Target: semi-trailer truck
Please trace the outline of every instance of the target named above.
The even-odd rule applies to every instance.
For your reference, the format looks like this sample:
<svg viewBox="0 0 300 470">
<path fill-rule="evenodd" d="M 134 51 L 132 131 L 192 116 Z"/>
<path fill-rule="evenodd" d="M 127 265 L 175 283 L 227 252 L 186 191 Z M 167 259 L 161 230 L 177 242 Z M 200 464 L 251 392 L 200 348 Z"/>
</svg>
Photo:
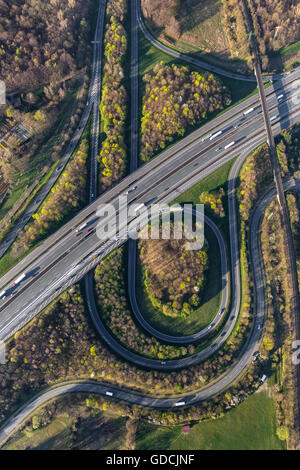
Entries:
<svg viewBox="0 0 300 470">
<path fill-rule="evenodd" d="M 146 207 L 145 203 L 142 203 L 138 205 L 134 210 L 135 214 L 136 213 L 142 209 Z"/>
<path fill-rule="evenodd" d="M 217 137 L 222 134 L 223 131 L 219 130 L 221 131 L 216 132 L 216 133 L 211 135 L 210 140 L 212 140 L 216 138 Z"/>
<path fill-rule="evenodd" d="M 26 274 L 24 273 L 21 275 L 16 279 L 15 280 L 13 283 L 14 287 L 15 286 L 20 283 L 24 278 L 25 280 Z"/>
<path fill-rule="evenodd" d="M 249 114 L 254 111 L 254 107 L 253 107 L 249 109 L 242 114 L 245 115 L 245 116 Z"/>
<path fill-rule="evenodd" d="M 231 147 L 236 144 L 236 141 L 233 141 L 231 142 L 224 147 L 224 149 L 227 149 Z"/>
</svg>

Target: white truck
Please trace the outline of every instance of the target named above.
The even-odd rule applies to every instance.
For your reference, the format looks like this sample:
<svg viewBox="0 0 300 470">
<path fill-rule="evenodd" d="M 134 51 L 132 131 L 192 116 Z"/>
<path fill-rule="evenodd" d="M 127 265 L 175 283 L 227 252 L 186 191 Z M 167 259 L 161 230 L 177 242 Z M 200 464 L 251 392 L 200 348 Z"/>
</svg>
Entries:
<svg viewBox="0 0 300 470">
<path fill-rule="evenodd" d="M 222 134 L 223 130 L 222 132 L 221 130 L 211 135 L 210 140 L 212 140 L 216 138 L 217 137 Z"/>
<path fill-rule="evenodd" d="M 138 211 L 139 211 L 144 208 L 146 208 L 146 207 L 145 203 L 142 203 L 138 205 L 134 210 L 135 215 Z"/>
<path fill-rule="evenodd" d="M 236 141 L 233 141 L 231 142 L 224 147 L 224 149 L 227 149 L 231 147 L 236 144 Z"/>
<path fill-rule="evenodd" d="M 87 226 L 87 222 L 82 225 L 77 229 L 76 228 L 76 232 L 77 234 L 80 230 L 81 231 Z"/>
<path fill-rule="evenodd" d="M 6 297 L 5 293 L 6 295 L 6 291 L 4 290 L 0 292 L 0 299 L 4 299 Z"/>
<path fill-rule="evenodd" d="M 25 280 L 26 274 L 24 273 L 17 278 L 15 280 L 13 283 L 14 286 L 18 285 L 24 278 Z"/>
<path fill-rule="evenodd" d="M 245 116 L 246 116 L 254 111 L 254 107 L 250 108 L 242 114 Z"/>
</svg>

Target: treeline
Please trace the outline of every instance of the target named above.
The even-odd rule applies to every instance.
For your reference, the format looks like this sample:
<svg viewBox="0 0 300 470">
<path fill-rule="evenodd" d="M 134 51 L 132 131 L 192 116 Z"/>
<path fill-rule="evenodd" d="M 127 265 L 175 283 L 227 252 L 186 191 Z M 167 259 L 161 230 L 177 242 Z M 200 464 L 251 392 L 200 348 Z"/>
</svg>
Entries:
<svg viewBox="0 0 300 470">
<path fill-rule="evenodd" d="M 277 200 L 273 200 L 266 212 L 262 224 L 261 240 L 267 287 L 267 307 L 268 317 L 265 326 L 262 355 L 265 359 L 271 357 L 271 366 L 277 378 L 272 394 L 276 404 L 277 432 L 279 438 L 288 439 L 290 448 L 297 448 L 298 441 L 297 434 L 298 398 L 299 392 L 297 388 L 295 367 L 292 363 L 292 342 L 297 339 L 294 314 L 291 309 L 292 292 L 291 288 L 292 284 L 289 271 L 288 272 L 286 245 L 283 231 L 280 227 L 282 226 L 280 210 Z M 299 215 L 295 195 L 287 194 L 287 200 L 294 234 L 299 256 L 299 240 L 300 232 Z"/>
<path fill-rule="evenodd" d="M 200 305 L 206 281 L 206 272 L 208 267 L 207 244 L 200 250 L 187 250 L 185 244 L 189 242 L 185 239 L 174 239 L 174 225 L 171 223 L 171 238 L 167 240 L 162 238 L 162 227 L 160 227 L 160 240 L 139 240 L 138 246 L 142 269 L 145 292 L 154 307 L 160 309 L 162 313 L 168 316 L 179 316 L 186 317 Z"/>
<path fill-rule="evenodd" d="M 100 107 L 101 117 L 104 124 L 104 131 L 106 135 L 101 148 L 99 159 L 101 171 L 100 180 L 101 190 L 104 191 L 118 181 L 125 174 L 127 150 L 125 140 L 125 128 L 127 113 L 127 92 L 124 82 L 124 64 L 127 52 L 127 38 L 124 26 L 127 16 L 127 2 L 124 0 L 109 0 L 107 6 L 107 24 L 105 34 L 105 47 L 104 51 L 105 59 L 104 72 L 102 86 L 102 98 Z"/>
<path fill-rule="evenodd" d="M 12 412 L 43 387 L 63 380 L 83 378 L 109 382 L 114 384 L 147 392 L 155 390 L 155 394 L 184 393 L 197 389 L 215 378 L 229 366 L 228 357 L 229 351 L 218 351 L 218 358 L 180 371 L 167 373 L 156 371 L 146 371 L 124 362 L 109 351 L 105 345 L 101 343 L 87 314 L 83 299 L 78 284 L 62 294 L 58 299 L 18 333 L 6 345 L 6 364 L 0 366 L 0 422 L 2 423 Z M 233 387 L 223 402 L 215 399 L 179 413 L 171 412 L 161 413 L 152 411 L 155 422 L 178 422 L 191 416 L 201 418 L 206 408 L 212 416 L 216 416 L 237 403 L 237 398 L 230 395 L 240 393 L 244 396 L 258 386 L 259 367 L 257 363 L 247 374 L 245 381 Z M 116 405 L 122 409 L 128 406 L 120 403 Z M 108 406 L 110 401 L 99 399 Z M 115 297 L 119 302 L 119 296 Z"/>
<path fill-rule="evenodd" d="M 37 213 L 32 214 L 33 222 L 29 223 L 19 235 L 12 249 L 12 256 L 16 258 L 23 252 L 27 250 L 39 240 L 47 235 L 56 227 L 58 223 L 62 223 L 68 216 L 82 207 L 86 201 L 86 194 L 87 170 L 86 163 L 89 147 L 88 142 L 85 138 L 81 143 L 80 146 L 62 174 L 58 182 L 51 190 L 50 194 Z"/>
<path fill-rule="evenodd" d="M 277 435 L 281 440 L 289 439 L 291 447 L 295 445 L 295 408 L 298 404 L 295 398 L 295 370 L 291 363 L 291 341 L 295 330 L 294 320 L 291 316 L 290 303 L 292 297 L 290 275 L 287 269 L 287 260 L 286 246 L 283 232 L 280 228 L 282 224 L 280 212 L 277 202 L 273 201 L 266 211 L 262 226 L 261 242 L 266 279 L 267 317 L 261 349 L 261 356 L 267 367 L 275 373 L 277 378 L 276 383 L 272 390 L 277 409 Z M 252 280 L 248 270 L 249 262 L 247 241 L 248 237 L 249 221 L 256 202 L 273 180 L 267 144 L 265 144 L 250 155 L 241 169 L 239 194 L 241 223 L 241 256 L 243 291 L 243 312 L 252 313 Z M 300 134 L 300 127 L 298 124 L 284 131 L 276 138 L 278 156 L 281 168 L 282 177 L 292 176 L 294 172 L 299 170 Z M 290 211 L 290 215 L 296 248 L 299 257 L 299 217 L 294 196 L 288 195 L 287 199 Z"/>
<path fill-rule="evenodd" d="M 183 136 L 188 128 L 204 121 L 210 114 L 227 106 L 231 101 L 229 93 L 224 85 L 211 74 L 203 75 L 197 72 L 190 72 L 187 67 L 173 65 L 169 66 L 159 63 L 154 68 L 152 73 L 144 75 L 145 89 L 143 100 L 141 134 L 141 159 L 146 162 L 157 152 L 164 148 L 178 136 Z"/>
<path fill-rule="evenodd" d="M 298 0 L 283 0 L 276 2 L 273 0 L 250 0 L 248 3 L 251 9 L 252 17 L 260 51 L 263 58 L 263 67 L 266 69 L 268 65 L 268 60 L 267 56 L 276 51 L 296 41 L 300 40 L 300 9 Z"/>
<path fill-rule="evenodd" d="M 0 0 L 0 78 L 5 80 L 8 89 L 30 88 L 31 89 L 51 80 L 58 79 L 84 66 L 86 62 L 88 42 L 90 30 L 89 20 L 93 4 L 92 0 L 52 0 L 48 2 L 40 0 L 20 0 L 13 2 L 6 0 Z"/>
</svg>

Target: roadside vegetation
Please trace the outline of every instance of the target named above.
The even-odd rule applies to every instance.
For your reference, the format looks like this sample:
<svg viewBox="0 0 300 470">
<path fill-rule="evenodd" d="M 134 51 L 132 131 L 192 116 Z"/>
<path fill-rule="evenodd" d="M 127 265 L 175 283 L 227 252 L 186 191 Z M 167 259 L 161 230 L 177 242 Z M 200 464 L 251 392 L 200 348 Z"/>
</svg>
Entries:
<svg viewBox="0 0 300 470">
<path fill-rule="evenodd" d="M 126 291 L 127 287 L 125 282 L 126 274 L 125 256 L 124 249 L 119 248 L 98 265 L 95 270 L 95 282 L 96 296 L 100 313 L 106 324 L 113 334 L 124 346 L 141 354 L 156 359 L 171 359 L 186 355 L 188 352 L 188 348 L 178 346 L 164 345 L 154 338 L 143 333 L 134 323 Z"/>
<path fill-rule="evenodd" d="M 220 304 L 221 292 L 220 294 L 221 284 L 221 269 L 220 252 L 217 240 L 210 228 L 205 227 L 205 236 L 207 244 L 207 253 L 209 266 L 205 274 L 205 285 L 198 308 L 191 308 L 189 314 L 184 316 L 180 315 L 174 316 L 165 315 L 163 311 L 163 307 L 155 307 L 148 294 L 144 281 L 143 270 L 147 269 L 147 264 L 141 265 L 139 258 L 137 261 L 136 284 L 136 295 L 139 308 L 143 316 L 153 327 L 162 332 L 176 336 L 182 336 L 196 333 L 209 324 L 217 314 Z M 177 261 L 180 266 L 180 260 Z M 172 261 L 176 260 L 176 256 Z"/>
<path fill-rule="evenodd" d="M 161 63 L 155 65 L 152 73 L 146 74 L 143 78 L 146 85 L 143 100 L 141 127 L 141 161 L 149 161 L 154 154 L 163 149 L 173 141 L 175 137 L 183 136 L 188 129 L 206 120 L 208 116 L 218 110 L 222 110 L 231 103 L 230 94 L 224 85 L 211 74 L 201 74 L 197 72 L 190 72 L 187 67 L 174 65 L 168 66 Z"/>
<path fill-rule="evenodd" d="M 126 434 L 127 422 L 131 420 L 126 418 L 122 409 L 112 402 L 110 402 L 108 412 L 104 403 L 102 408 L 92 407 L 93 397 L 86 398 L 86 395 L 72 394 L 59 398 L 36 410 L 31 418 L 27 420 L 2 448 L 4 450 L 108 450 L 125 450 Z M 130 409 L 127 413 L 131 414 Z"/>
<path fill-rule="evenodd" d="M 261 450 L 279 450 L 284 448 L 283 443 L 279 441 L 276 435 L 275 416 L 275 408 L 274 403 L 265 392 L 260 392 L 248 398 L 236 409 L 230 411 L 221 418 L 197 423 L 192 423 L 189 429 L 185 431 L 184 427 L 172 426 L 167 427 L 163 426 L 156 426 L 143 420 L 139 421 L 136 436 L 136 449 L 141 450 Z"/>
<path fill-rule="evenodd" d="M 76 150 L 72 159 L 63 172 L 56 185 L 52 188 L 50 193 L 37 212 L 32 215 L 33 222 L 26 225 L 24 229 L 20 233 L 16 241 L 13 245 L 11 252 L 12 257 L 17 258 L 32 247 L 39 241 L 49 235 L 57 226 L 62 224 L 69 216 L 83 207 L 86 201 L 87 169 L 87 160 L 89 149 L 88 139 L 84 139 Z"/>
<path fill-rule="evenodd" d="M 174 225 L 172 222 L 170 232 L 171 238 L 166 240 L 162 238 L 162 227 L 160 227 L 160 239 L 156 240 L 140 240 L 138 244 L 139 256 L 142 266 L 144 286 L 146 290 L 148 297 L 154 307 L 161 309 L 164 315 L 172 317 L 187 317 L 200 305 L 206 284 L 206 272 L 208 268 L 207 242 L 201 250 L 186 250 L 187 239 L 174 239 Z"/>
<path fill-rule="evenodd" d="M 267 288 L 267 308 L 268 316 L 265 326 L 261 350 L 261 359 L 268 374 L 273 374 L 273 380 L 272 395 L 276 403 L 277 429 L 277 434 L 283 441 L 287 441 L 289 448 L 294 448 L 299 438 L 295 435 L 298 404 L 295 395 L 295 370 L 291 363 L 291 345 L 295 330 L 295 319 L 291 317 L 290 306 L 291 297 L 290 286 L 290 274 L 287 270 L 285 241 L 281 228 L 281 219 L 278 203 L 274 200 L 267 210 L 262 223 L 262 231 L 261 240 Z M 240 207 L 241 260 L 243 288 L 243 311 L 251 313 L 252 307 L 251 298 L 252 284 L 248 268 L 248 251 L 247 240 L 250 217 L 256 202 L 262 193 L 273 181 L 267 146 L 263 145 L 249 156 L 241 170 L 239 191 Z M 291 128 L 284 131 L 276 138 L 278 155 L 281 166 L 282 177 L 289 177 L 299 172 L 299 123 Z M 289 207 L 296 248 L 299 257 L 299 215 L 295 197 L 289 194 L 287 198 Z"/>
<path fill-rule="evenodd" d="M 121 179 L 125 174 L 127 166 L 127 151 L 125 131 L 125 126 L 127 122 L 127 104 L 128 99 L 126 86 L 125 69 L 124 65 L 127 54 L 127 33 L 125 27 L 127 16 L 127 2 L 120 0 L 108 0 L 107 7 L 107 22 L 105 34 L 104 47 L 105 62 L 102 86 L 102 98 L 100 108 L 102 123 L 101 148 L 99 158 L 101 173 L 99 176 L 100 188 L 103 192 Z"/>
</svg>

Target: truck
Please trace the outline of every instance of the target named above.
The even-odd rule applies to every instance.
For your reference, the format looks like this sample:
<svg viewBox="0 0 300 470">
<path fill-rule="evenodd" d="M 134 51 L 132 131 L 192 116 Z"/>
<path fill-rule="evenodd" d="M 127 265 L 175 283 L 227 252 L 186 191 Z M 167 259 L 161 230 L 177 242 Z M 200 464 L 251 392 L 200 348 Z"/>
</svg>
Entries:
<svg viewBox="0 0 300 470">
<path fill-rule="evenodd" d="M 87 222 L 86 222 L 82 225 L 77 229 L 76 228 L 76 233 L 77 233 L 82 230 L 87 226 Z"/>
<path fill-rule="evenodd" d="M 210 140 L 212 140 L 216 138 L 217 137 L 222 134 L 223 130 L 222 132 L 221 130 L 211 135 Z"/>
<path fill-rule="evenodd" d="M 142 203 L 138 205 L 134 210 L 135 215 L 138 211 L 139 211 L 144 208 L 146 208 L 146 207 L 145 203 Z"/>
<path fill-rule="evenodd" d="M 249 114 L 254 111 L 254 107 L 253 107 L 251 108 L 250 108 L 242 114 L 245 116 Z"/>
<path fill-rule="evenodd" d="M 4 298 L 3 299 L 6 297 L 5 293 L 6 295 L 6 291 L 4 290 L 0 292 L 0 299 Z"/>
<path fill-rule="evenodd" d="M 231 142 L 224 147 L 224 149 L 227 149 L 231 147 L 236 144 L 236 141 L 233 141 Z"/>
<path fill-rule="evenodd" d="M 26 274 L 24 273 L 17 278 L 15 280 L 13 283 L 14 286 L 18 285 L 24 278 L 25 280 Z"/>
<path fill-rule="evenodd" d="M 185 401 L 183 401 L 175 403 L 175 406 L 181 406 L 185 405 Z"/>
<path fill-rule="evenodd" d="M 275 115 L 271 117 L 270 120 L 271 121 L 272 121 L 278 118 L 280 116 L 277 115 Z"/>
</svg>

